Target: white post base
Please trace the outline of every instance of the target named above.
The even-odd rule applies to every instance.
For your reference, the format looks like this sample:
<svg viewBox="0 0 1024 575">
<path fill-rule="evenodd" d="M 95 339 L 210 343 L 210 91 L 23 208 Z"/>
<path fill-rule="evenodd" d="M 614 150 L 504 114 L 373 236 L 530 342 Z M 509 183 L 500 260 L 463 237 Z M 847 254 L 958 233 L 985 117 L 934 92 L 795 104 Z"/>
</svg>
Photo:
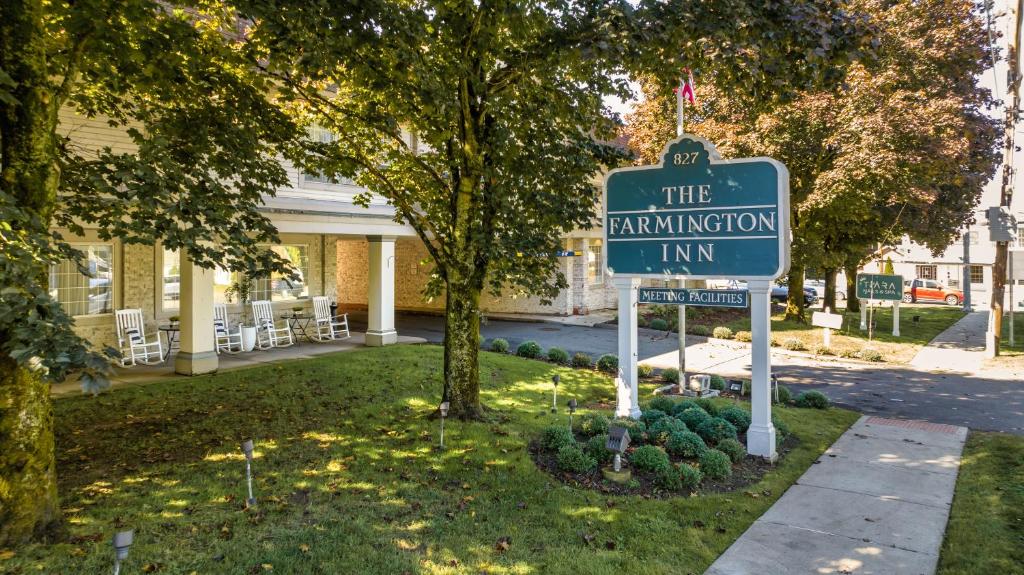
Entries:
<svg viewBox="0 0 1024 575">
<path fill-rule="evenodd" d="M 861 304 L 860 311 L 861 315 L 860 316 L 860 330 L 862 331 L 867 330 L 867 310 L 864 299 L 859 303 Z"/>
<path fill-rule="evenodd" d="M 771 419 L 771 369 L 770 346 L 771 331 L 770 318 L 770 283 L 766 280 L 748 281 L 748 287 L 750 294 L 752 344 L 751 367 L 751 409 L 752 423 L 747 432 L 747 453 L 773 461 L 777 458 L 775 439 L 776 434 Z"/>
<path fill-rule="evenodd" d="M 638 356 L 637 315 L 639 278 L 627 277 L 615 277 L 613 281 L 618 293 L 618 353 L 619 365 L 618 376 L 615 381 L 617 398 L 615 416 L 622 417 L 639 418 L 641 414 L 638 401 L 638 389 L 637 366 Z"/>
<path fill-rule="evenodd" d="M 893 321 L 893 327 L 892 334 L 895 338 L 900 336 L 900 301 L 893 301 L 892 305 Z"/>
</svg>

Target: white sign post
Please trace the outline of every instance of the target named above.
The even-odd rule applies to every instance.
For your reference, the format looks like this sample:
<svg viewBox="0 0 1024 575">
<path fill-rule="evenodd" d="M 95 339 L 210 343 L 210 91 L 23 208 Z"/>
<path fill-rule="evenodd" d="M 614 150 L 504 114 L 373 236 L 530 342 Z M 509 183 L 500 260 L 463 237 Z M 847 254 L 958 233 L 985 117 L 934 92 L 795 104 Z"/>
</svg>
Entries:
<svg viewBox="0 0 1024 575">
<path fill-rule="evenodd" d="M 616 381 L 617 394 L 616 417 L 639 418 L 641 412 L 638 402 L 638 382 L 637 371 L 638 349 L 637 317 L 639 278 L 635 277 L 616 277 L 612 279 L 618 293 L 618 353 L 619 363 Z"/>
<path fill-rule="evenodd" d="M 747 453 L 761 455 L 773 461 L 777 456 L 776 447 L 776 431 L 771 420 L 771 376 L 770 343 L 771 335 L 770 312 L 771 304 L 770 295 L 771 289 L 769 280 L 748 281 L 751 305 L 752 362 L 751 367 L 751 408 L 752 422 L 747 432 Z"/>
<path fill-rule="evenodd" d="M 823 328 L 823 343 L 825 347 L 831 347 L 831 329 L 841 329 L 844 316 L 837 314 L 830 313 L 830 308 L 825 308 L 824 312 L 814 312 L 812 315 L 812 326 Z"/>
</svg>

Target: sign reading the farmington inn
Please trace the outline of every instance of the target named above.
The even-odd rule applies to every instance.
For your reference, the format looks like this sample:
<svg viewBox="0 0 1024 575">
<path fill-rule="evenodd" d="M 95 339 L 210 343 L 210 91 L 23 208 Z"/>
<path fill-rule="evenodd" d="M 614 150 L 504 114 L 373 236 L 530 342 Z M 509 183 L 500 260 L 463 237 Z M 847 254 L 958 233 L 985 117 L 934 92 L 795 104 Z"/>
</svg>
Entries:
<svg viewBox="0 0 1024 575">
<path fill-rule="evenodd" d="M 607 175 L 605 189 L 605 220 L 604 225 L 607 267 L 614 275 L 651 278 L 682 277 L 698 279 L 719 278 L 770 280 L 783 276 L 789 268 L 789 173 L 782 164 L 770 158 L 748 158 L 722 161 L 711 143 L 696 136 L 685 135 L 669 143 L 659 165 L 614 169 Z"/>
</svg>

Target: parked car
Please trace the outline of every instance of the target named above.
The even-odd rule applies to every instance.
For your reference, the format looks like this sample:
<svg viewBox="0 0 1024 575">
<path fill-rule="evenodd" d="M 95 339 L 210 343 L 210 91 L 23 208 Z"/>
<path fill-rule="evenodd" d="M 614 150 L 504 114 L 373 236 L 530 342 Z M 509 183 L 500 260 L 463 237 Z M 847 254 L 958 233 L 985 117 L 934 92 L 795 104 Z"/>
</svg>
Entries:
<svg viewBox="0 0 1024 575">
<path fill-rule="evenodd" d="M 819 299 L 824 299 L 825 295 L 825 281 L 821 280 L 804 280 L 804 286 L 811 288 Z M 846 300 L 846 292 L 837 285 L 836 288 L 836 301 Z"/>
<path fill-rule="evenodd" d="M 952 306 L 960 305 L 963 301 L 963 293 L 959 290 L 946 287 L 934 280 L 915 278 L 917 279 L 904 281 L 903 296 L 903 302 L 907 303 L 924 302 L 943 302 Z"/>
<path fill-rule="evenodd" d="M 771 300 L 780 303 L 784 303 L 788 301 L 789 294 L 789 290 L 788 286 L 779 286 L 777 285 L 772 287 L 771 294 Z M 809 306 L 813 305 L 819 300 L 813 288 L 808 287 L 803 287 L 805 305 Z"/>
</svg>

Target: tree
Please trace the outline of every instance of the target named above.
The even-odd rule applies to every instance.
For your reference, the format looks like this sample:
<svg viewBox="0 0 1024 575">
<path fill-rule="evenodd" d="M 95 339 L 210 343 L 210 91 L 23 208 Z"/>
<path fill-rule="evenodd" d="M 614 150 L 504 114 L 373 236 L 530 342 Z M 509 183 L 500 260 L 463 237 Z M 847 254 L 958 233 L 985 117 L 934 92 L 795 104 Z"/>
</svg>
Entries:
<svg viewBox="0 0 1024 575">
<path fill-rule="evenodd" d="M 805 265 L 823 269 L 834 279 L 834 271 L 842 265 L 852 280 L 849 265 L 877 247 L 905 234 L 938 252 L 947 247 L 970 216 L 995 165 L 994 145 L 999 140 L 994 121 L 983 113 L 993 102 L 989 91 L 977 85 L 977 78 L 992 61 L 984 22 L 970 0 L 887 1 L 859 0 L 851 5 L 867 16 L 878 31 L 875 57 L 845 66 L 846 83 L 831 88 L 803 90 L 787 101 L 765 108 L 751 107 L 718 84 L 714 74 L 702 74 L 707 80 L 698 93 L 703 101 L 689 130 L 720 143 L 723 155 L 769 155 L 788 165 L 791 176 L 792 263 L 788 280 L 790 293 L 801 293 Z M 787 304 L 787 318 L 803 319 L 803 298 L 795 297 Z M 669 81 L 661 81 L 660 92 L 666 92 Z"/>
<path fill-rule="evenodd" d="M 75 3 L 11 0 L 0 3 L 0 272 L 3 282 L 0 304 L 0 547 L 32 537 L 56 533 L 59 524 L 50 384 L 77 372 L 89 392 L 102 388 L 114 350 L 97 350 L 75 334 L 73 321 L 48 293 L 48 267 L 64 259 L 80 261 L 82 257 L 56 229 L 81 232 L 83 225 L 98 225 L 101 238 L 148 245 L 160 238 L 168 249 L 180 248 L 197 264 L 209 268 L 217 264 L 255 274 L 286 270 L 284 262 L 258 244 L 277 241 L 276 230 L 257 210 L 263 196 L 288 182 L 277 157 L 293 154 L 297 129 L 266 97 L 270 87 L 264 77 L 254 73 L 236 50 L 237 20 L 214 4 L 175 10 L 156 0 Z M 129 133 L 137 149 L 132 153 L 83 148 L 58 135 L 59 115 L 67 107 L 87 116 L 104 117 Z"/>
<path fill-rule="evenodd" d="M 396 208 L 396 220 L 412 225 L 430 255 L 437 279 L 428 289 L 446 292 L 444 396 L 454 417 L 481 418 L 478 369 L 479 300 L 482 290 L 519 290 L 551 297 L 565 284 L 554 255 L 565 232 L 594 225 L 597 191 L 593 179 L 603 167 L 616 165 L 623 155 L 604 142 L 614 136 L 616 118 L 603 106 L 603 96 L 626 94 L 625 75 L 633 69 L 668 71 L 697 60 L 714 64 L 724 85 L 778 96 L 784 87 L 832 75 L 834 61 L 860 49 L 859 22 L 830 1 L 765 3 L 730 0 L 693 4 L 591 0 L 575 2 L 511 1 L 405 3 L 383 0 L 315 4 L 302 1 L 253 0 L 242 5 L 256 23 L 254 61 L 281 83 L 282 91 L 302 117 L 336 132 L 337 142 L 322 147 L 317 165 L 322 172 L 351 177 Z M 519 251 L 531 257 L 509 257 Z"/>
</svg>

